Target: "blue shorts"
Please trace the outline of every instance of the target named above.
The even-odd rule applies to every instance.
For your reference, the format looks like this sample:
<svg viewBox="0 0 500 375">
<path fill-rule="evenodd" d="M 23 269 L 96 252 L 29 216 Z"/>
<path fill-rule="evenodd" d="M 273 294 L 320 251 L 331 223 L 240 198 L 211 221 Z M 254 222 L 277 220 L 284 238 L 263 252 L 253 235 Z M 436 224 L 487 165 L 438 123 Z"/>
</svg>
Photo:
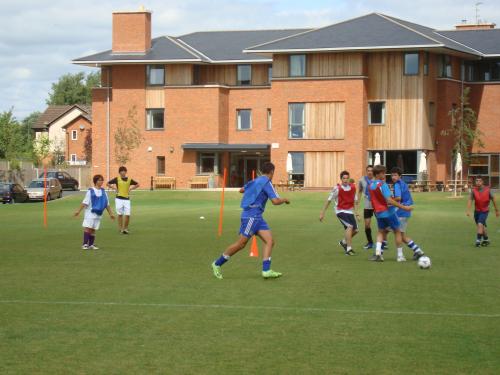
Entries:
<svg viewBox="0 0 500 375">
<path fill-rule="evenodd" d="M 390 229 L 395 230 L 399 230 L 401 225 L 399 220 L 396 214 L 395 214 L 390 215 L 390 216 L 382 218 L 377 217 L 377 223 L 379 230 L 386 230 Z"/>
<path fill-rule="evenodd" d="M 240 229 L 238 233 L 248 238 L 250 238 L 261 230 L 270 230 L 270 229 L 266 221 L 261 217 L 249 217 L 245 218 L 241 218 L 241 224 Z"/>
<path fill-rule="evenodd" d="M 486 228 L 486 222 L 489 212 L 474 211 L 474 217 L 476 224 L 481 224 L 485 226 Z"/>
</svg>

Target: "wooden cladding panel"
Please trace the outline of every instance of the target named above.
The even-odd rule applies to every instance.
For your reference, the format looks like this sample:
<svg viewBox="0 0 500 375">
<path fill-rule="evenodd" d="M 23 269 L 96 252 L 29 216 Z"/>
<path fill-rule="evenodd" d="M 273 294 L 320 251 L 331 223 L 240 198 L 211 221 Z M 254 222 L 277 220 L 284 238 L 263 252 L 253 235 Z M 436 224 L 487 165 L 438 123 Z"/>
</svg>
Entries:
<svg viewBox="0 0 500 375">
<path fill-rule="evenodd" d="M 358 76 L 363 74 L 363 53 L 320 53 L 318 54 L 308 54 L 306 58 L 307 75 L 313 77 L 345 76 L 350 76 L 354 75 Z"/>
<path fill-rule="evenodd" d="M 237 73 L 237 69 L 236 65 L 210 65 L 208 66 L 201 66 L 200 71 L 200 76 L 201 84 L 213 84 L 232 85 L 236 85 Z"/>
<path fill-rule="evenodd" d="M 269 65 L 265 64 L 255 64 L 253 65 L 252 66 L 252 85 L 269 85 L 268 74 Z"/>
<path fill-rule="evenodd" d="M 164 108 L 165 106 L 165 97 L 164 88 L 162 87 L 156 87 L 154 88 L 147 88 L 146 91 L 146 108 Z"/>
<path fill-rule="evenodd" d="M 191 85 L 193 76 L 193 66 L 186 64 L 173 64 L 166 66 L 166 81 L 167 85 Z"/>
<path fill-rule="evenodd" d="M 289 73 L 289 60 L 288 62 L 289 56 L 287 55 L 273 55 L 273 78 L 283 78 L 288 77 Z"/>
<path fill-rule="evenodd" d="M 425 107 L 429 104 L 425 102 L 424 91 L 423 58 L 423 53 L 420 57 L 420 74 L 415 76 L 405 76 L 403 71 L 404 67 L 404 53 L 372 53 L 368 59 L 368 72 L 369 76 L 368 91 L 368 101 L 385 101 L 385 125 L 368 125 L 368 149 L 434 149 L 425 113 Z"/>
<path fill-rule="evenodd" d="M 305 177 L 304 185 L 309 188 L 313 187 L 318 188 L 331 188 L 336 183 L 341 172 L 344 168 L 344 152 L 306 152 L 305 155 L 304 177 Z"/>
<path fill-rule="evenodd" d="M 345 123 L 345 102 L 322 102 L 320 103 L 306 103 L 305 108 L 306 137 L 310 139 L 344 139 Z"/>
</svg>

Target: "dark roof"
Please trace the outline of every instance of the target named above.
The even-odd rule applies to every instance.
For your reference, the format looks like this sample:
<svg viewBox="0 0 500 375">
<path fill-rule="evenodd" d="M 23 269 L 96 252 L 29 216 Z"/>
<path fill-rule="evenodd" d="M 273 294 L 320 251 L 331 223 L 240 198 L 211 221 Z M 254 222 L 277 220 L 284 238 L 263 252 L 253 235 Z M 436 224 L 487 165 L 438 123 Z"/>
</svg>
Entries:
<svg viewBox="0 0 500 375">
<path fill-rule="evenodd" d="M 474 50 L 449 40 L 437 34 L 433 29 L 376 13 L 367 15 L 324 27 L 312 30 L 301 34 L 255 46 L 246 49 L 247 52 L 298 51 L 323 50 L 369 49 L 398 48 L 420 48 L 424 46 L 431 48 L 442 47 L 473 54 L 478 54 Z"/>
<path fill-rule="evenodd" d="M 183 150 L 193 150 L 214 151 L 218 150 L 231 151 L 238 151 L 247 150 L 249 151 L 268 150 L 270 146 L 269 144 L 235 144 L 213 143 L 187 143 L 182 145 Z"/>
<path fill-rule="evenodd" d="M 82 111 L 82 116 L 86 118 L 90 122 L 92 122 L 92 107 L 88 105 L 74 104 L 76 105 L 52 105 L 48 106 L 46 110 L 40 115 L 35 123 L 32 127 L 34 129 L 47 129 L 48 126 L 62 116 L 71 110 L 76 107 Z"/>
<path fill-rule="evenodd" d="M 446 31 L 438 31 L 439 34 L 463 44 L 470 46 L 486 55 L 500 55 L 500 29 L 488 29 L 484 30 L 468 30 Z"/>
<path fill-rule="evenodd" d="M 152 44 L 151 49 L 144 54 L 138 53 L 114 53 L 110 50 L 76 59 L 72 62 L 80 63 L 87 62 L 87 63 L 92 62 L 98 63 L 120 61 L 191 61 L 195 62 L 199 61 L 203 61 L 203 59 L 189 48 L 187 48 L 178 42 L 173 38 L 164 36 L 152 39 Z"/>
<path fill-rule="evenodd" d="M 297 34 L 309 30 L 307 29 L 286 29 L 282 30 L 262 30 L 240 31 L 225 31 L 197 32 L 181 36 L 177 38 L 200 52 L 211 60 L 215 61 L 248 60 L 267 60 L 268 58 L 262 56 L 245 54 L 242 52 L 246 47 Z"/>
</svg>

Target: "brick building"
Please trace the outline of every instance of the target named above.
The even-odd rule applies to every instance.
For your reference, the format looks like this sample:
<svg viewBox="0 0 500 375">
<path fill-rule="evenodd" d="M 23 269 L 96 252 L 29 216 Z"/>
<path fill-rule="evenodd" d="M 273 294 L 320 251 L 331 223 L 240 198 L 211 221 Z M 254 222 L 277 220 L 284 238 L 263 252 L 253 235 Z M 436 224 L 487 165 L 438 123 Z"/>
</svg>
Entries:
<svg viewBox="0 0 500 375">
<path fill-rule="evenodd" d="M 307 188 L 331 187 L 341 170 L 348 169 L 356 179 L 361 176 L 367 163 L 373 162 L 377 152 L 388 167 L 403 166 L 407 179 L 415 179 L 423 151 L 427 155 L 428 173 L 431 180 L 449 180 L 453 174 L 452 140 L 441 133 L 450 123 L 449 111 L 459 100 L 464 87 L 471 87 L 471 102 L 478 114 L 480 127 L 486 141 L 471 165 L 470 173 L 486 175 L 494 187 L 499 186 L 500 119 L 500 30 L 491 25 L 469 25 L 448 31 L 440 31 L 377 13 L 370 14 L 318 29 L 268 30 L 197 32 L 176 37 L 166 36 L 151 39 L 151 11 L 113 12 L 112 50 L 72 60 L 77 64 L 102 68 L 102 86 L 93 90 L 93 170 L 109 177 L 117 170 L 115 136 L 120 129 L 135 126 L 143 136 L 141 145 L 133 151 L 127 165 L 133 177 L 146 182 L 152 176 L 169 176 L 177 178 L 177 187 L 186 187 L 193 176 L 203 174 L 219 175 L 227 167 L 230 186 L 241 186 L 264 161 L 270 160 L 277 165 L 276 181 L 292 179 L 302 181 Z M 287 160 L 291 157 L 293 168 L 287 172 Z"/>
</svg>

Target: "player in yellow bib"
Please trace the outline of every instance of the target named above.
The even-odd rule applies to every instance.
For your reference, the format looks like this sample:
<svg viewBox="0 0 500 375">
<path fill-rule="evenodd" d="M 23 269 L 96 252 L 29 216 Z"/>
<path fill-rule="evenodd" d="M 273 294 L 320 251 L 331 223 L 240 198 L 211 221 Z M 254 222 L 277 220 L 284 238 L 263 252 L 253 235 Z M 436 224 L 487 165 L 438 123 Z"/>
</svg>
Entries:
<svg viewBox="0 0 500 375">
<path fill-rule="evenodd" d="M 130 191 L 137 189 L 140 184 L 127 176 L 127 168 L 122 165 L 119 169 L 119 176 L 107 182 L 107 186 L 116 191 L 116 198 L 115 200 L 116 212 L 118 216 L 118 224 L 120 233 L 125 234 L 129 234 L 128 226 L 130 221 L 131 206 L 130 201 Z"/>
</svg>

